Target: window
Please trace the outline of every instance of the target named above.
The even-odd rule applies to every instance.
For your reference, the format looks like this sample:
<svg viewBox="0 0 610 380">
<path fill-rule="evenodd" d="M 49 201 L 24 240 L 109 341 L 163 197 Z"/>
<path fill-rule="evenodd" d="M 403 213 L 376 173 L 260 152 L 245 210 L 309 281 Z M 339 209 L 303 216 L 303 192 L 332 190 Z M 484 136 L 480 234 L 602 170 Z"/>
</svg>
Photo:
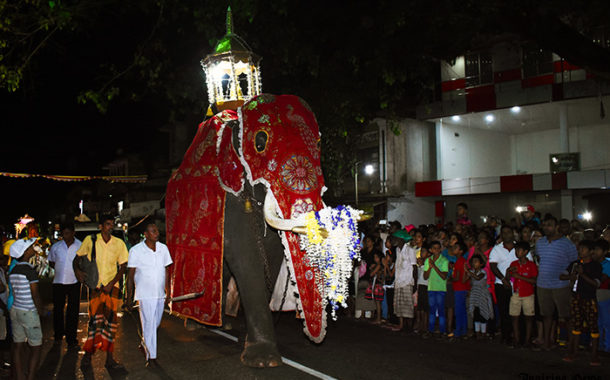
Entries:
<svg viewBox="0 0 610 380">
<path fill-rule="evenodd" d="M 466 87 L 471 87 L 486 84 L 493 83 L 493 77 L 492 58 L 490 53 L 483 52 L 479 53 L 470 53 L 465 56 Z"/>
<path fill-rule="evenodd" d="M 595 28 L 595 29 L 592 34 L 593 36 L 593 42 L 605 48 L 610 48 L 610 26 L 600 26 L 602 27 Z"/>
<path fill-rule="evenodd" d="M 524 78 L 539 76 L 539 75 L 548 74 L 553 72 L 553 62 L 552 53 L 541 49 L 537 46 L 533 44 L 527 44 L 522 47 L 523 74 Z"/>
</svg>

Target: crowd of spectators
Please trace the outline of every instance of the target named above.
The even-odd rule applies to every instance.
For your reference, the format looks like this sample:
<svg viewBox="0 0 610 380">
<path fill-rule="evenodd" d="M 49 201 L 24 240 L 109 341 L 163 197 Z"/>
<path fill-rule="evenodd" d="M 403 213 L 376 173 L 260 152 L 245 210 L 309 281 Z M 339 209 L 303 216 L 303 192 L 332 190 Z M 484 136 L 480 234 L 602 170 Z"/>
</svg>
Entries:
<svg viewBox="0 0 610 380">
<path fill-rule="evenodd" d="M 520 215 L 506 222 L 492 216 L 481 226 L 475 225 L 468 217 L 468 206 L 461 202 L 457 207 L 456 224 L 404 226 L 398 221 L 376 225 L 364 233 L 360 260 L 355 263 L 353 290 L 355 297 L 355 317 L 392 330 L 450 341 L 471 339 L 500 342 L 511 348 L 523 347 L 537 351 L 565 347 L 564 361 L 573 362 L 579 346 L 591 349 L 591 366 L 600 366 L 598 351 L 610 353 L 610 228 L 597 225 L 583 226 L 579 221 L 559 220 L 549 213 L 543 217 L 530 206 Z"/>
</svg>

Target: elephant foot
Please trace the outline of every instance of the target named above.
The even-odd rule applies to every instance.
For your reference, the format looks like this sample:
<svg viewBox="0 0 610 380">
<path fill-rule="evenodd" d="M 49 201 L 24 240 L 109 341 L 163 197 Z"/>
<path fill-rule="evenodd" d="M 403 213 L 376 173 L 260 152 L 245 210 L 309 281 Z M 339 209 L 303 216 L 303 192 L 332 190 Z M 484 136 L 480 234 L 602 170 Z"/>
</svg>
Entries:
<svg viewBox="0 0 610 380">
<path fill-rule="evenodd" d="M 187 318 L 184 321 L 184 327 L 186 330 L 192 332 L 201 327 L 197 324 L 198 323 Z"/>
<path fill-rule="evenodd" d="M 260 368 L 273 367 L 277 367 L 282 365 L 281 357 L 274 343 L 262 342 L 250 343 L 246 342 L 245 346 L 240 358 L 243 364 L 250 367 Z"/>
<path fill-rule="evenodd" d="M 226 322 L 221 326 L 222 330 L 227 331 L 231 331 L 232 329 L 232 324 L 230 322 Z"/>
</svg>

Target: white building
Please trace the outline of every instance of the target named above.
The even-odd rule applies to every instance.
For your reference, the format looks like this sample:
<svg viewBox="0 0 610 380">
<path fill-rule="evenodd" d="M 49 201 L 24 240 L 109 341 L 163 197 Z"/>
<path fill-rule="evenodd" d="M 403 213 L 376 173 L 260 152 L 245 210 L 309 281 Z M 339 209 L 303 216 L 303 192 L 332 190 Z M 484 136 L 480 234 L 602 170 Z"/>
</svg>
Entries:
<svg viewBox="0 0 610 380">
<path fill-rule="evenodd" d="M 473 52 L 457 58 L 454 62 L 441 64 L 440 98 L 437 102 L 419 106 L 416 120 L 393 122 L 378 120 L 380 144 L 379 159 L 379 177 L 382 191 L 388 195 L 388 220 L 397 219 L 404 223 L 428 223 L 443 217 L 445 221 L 455 220 L 455 204 L 465 201 L 469 206 L 471 219 L 480 225 L 482 216 L 495 215 L 506 218 L 516 215 L 515 207 L 531 204 L 539 211 L 570 219 L 576 218 L 586 210 L 592 210 L 597 221 L 610 222 L 610 117 L 605 115 L 610 103 L 610 84 L 596 78 L 553 53 L 543 51 L 528 43 L 502 42 L 485 51 Z M 397 136 L 390 130 L 401 131 Z"/>
</svg>

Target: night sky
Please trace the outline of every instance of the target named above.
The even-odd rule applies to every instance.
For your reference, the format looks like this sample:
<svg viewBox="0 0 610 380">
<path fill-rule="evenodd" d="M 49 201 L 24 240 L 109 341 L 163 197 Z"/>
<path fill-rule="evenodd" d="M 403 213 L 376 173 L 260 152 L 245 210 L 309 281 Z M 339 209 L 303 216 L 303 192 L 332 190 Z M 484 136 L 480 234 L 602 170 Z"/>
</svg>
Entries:
<svg viewBox="0 0 610 380">
<path fill-rule="evenodd" d="M 167 146 L 152 145 L 158 135 L 157 129 L 167 122 L 167 108 L 158 102 L 141 99 L 136 102 L 116 102 L 104 115 L 91 104 L 78 104 L 77 99 L 79 93 L 95 85 L 96 70 L 110 54 L 118 58 L 129 55 L 128 47 L 130 38 L 135 40 L 138 36 L 116 27 L 109 27 L 101 34 L 77 34 L 66 32 L 41 53 L 29 70 L 21 88 L 15 93 L 0 92 L 0 110 L 2 117 L 0 160 L 0 170 L 7 172 L 74 175 L 109 175 L 101 168 L 120 155 L 162 149 L 167 150 Z M 26 212 L 36 217 L 49 218 L 47 205 L 58 203 L 76 184 L 40 179 L 14 179 L 0 176 L 1 199 L 0 204 L 0 224 L 9 225 Z M 122 39 L 124 43 L 125 52 L 113 44 Z M 112 25 L 109 21 L 101 19 L 98 23 Z"/>
</svg>

